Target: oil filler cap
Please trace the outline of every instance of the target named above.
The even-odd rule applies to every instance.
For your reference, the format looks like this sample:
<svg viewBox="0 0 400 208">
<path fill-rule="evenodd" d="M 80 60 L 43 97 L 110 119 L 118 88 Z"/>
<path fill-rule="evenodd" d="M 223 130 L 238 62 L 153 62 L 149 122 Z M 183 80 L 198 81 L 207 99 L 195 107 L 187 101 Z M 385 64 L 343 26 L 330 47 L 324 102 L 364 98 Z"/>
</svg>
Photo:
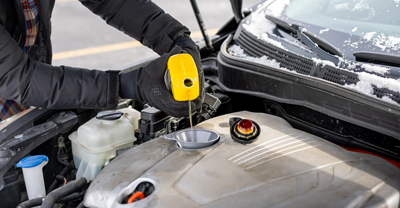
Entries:
<svg viewBox="0 0 400 208">
<path fill-rule="evenodd" d="M 260 134 L 260 129 L 259 125 L 255 122 L 251 120 L 247 119 L 243 119 L 238 117 L 232 117 L 234 118 L 230 118 L 229 122 L 230 126 L 230 133 L 233 140 L 242 144 L 249 144 L 255 142 L 258 138 Z"/>
</svg>

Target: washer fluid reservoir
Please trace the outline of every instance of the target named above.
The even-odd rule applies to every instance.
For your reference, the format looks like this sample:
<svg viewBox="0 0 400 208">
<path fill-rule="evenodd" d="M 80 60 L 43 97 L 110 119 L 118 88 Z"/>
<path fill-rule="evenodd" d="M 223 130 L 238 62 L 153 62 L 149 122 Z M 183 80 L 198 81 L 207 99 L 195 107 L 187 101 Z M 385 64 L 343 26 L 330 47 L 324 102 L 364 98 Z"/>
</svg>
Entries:
<svg viewBox="0 0 400 208">
<path fill-rule="evenodd" d="M 141 113 L 129 107 L 115 111 L 103 111 L 97 114 L 96 118 L 90 120 L 78 128 L 79 129 L 68 136 L 71 141 L 73 157 L 76 168 L 78 169 L 76 177 L 85 177 L 89 181 L 93 180 L 100 171 L 106 162 L 116 156 L 116 150 L 127 147 L 132 146 L 134 141 L 136 141 L 134 134 L 135 131 L 138 127 L 138 121 Z"/>
</svg>

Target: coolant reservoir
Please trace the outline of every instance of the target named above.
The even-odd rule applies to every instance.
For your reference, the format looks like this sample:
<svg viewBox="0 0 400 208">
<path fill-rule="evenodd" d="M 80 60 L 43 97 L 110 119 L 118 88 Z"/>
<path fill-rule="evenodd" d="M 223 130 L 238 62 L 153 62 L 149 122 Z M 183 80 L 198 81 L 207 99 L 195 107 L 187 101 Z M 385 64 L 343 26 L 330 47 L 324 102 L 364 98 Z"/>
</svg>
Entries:
<svg viewBox="0 0 400 208">
<path fill-rule="evenodd" d="M 106 111 L 100 112 L 97 116 L 78 128 L 78 130 L 69 135 L 69 138 L 72 142 L 72 151 L 75 165 L 78 170 L 76 177 L 84 177 L 89 181 L 93 180 L 107 161 L 116 156 L 116 150 L 127 147 L 132 146 L 134 141 L 136 141 L 134 134 L 135 131 L 138 127 L 138 121 L 141 113 L 129 107 L 115 111 Z"/>
</svg>

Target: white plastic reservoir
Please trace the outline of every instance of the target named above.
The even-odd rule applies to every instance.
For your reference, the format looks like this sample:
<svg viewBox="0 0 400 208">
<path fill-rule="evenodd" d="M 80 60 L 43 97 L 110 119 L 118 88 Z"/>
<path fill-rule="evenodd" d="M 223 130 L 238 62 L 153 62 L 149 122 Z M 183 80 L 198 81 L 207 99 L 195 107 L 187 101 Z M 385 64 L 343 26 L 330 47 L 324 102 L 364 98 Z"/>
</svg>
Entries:
<svg viewBox="0 0 400 208">
<path fill-rule="evenodd" d="M 48 163 L 48 159 L 47 156 L 43 155 L 37 155 L 33 156 L 29 156 L 24 158 L 17 163 L 16 166 L 22 168 L 25 184 L 28 196 L 29 199 L 33 199 L 46 196 L 45 184 L 44 181 L 43 172 L 42 170 L 44 166 Z"/>
<path fill-rule="evenodd" d="M 107 161 L 116 156 L 116 150 L 127 147 L 132 146 L 134 141 L 136 141 L 134 134 L 135 131 L 138 127 L 138 121 L 141 113 L 129 107 L 115 111 L 106 111 L 100 112 L 97 116 L 78 128 L 78 130 L 69 135 L 69 138 L 72 142 L 72 151 L 75 165 L 78 169 L 76 178 L 84 176 L 89 181 L 93 180 Z"/>
</svg>

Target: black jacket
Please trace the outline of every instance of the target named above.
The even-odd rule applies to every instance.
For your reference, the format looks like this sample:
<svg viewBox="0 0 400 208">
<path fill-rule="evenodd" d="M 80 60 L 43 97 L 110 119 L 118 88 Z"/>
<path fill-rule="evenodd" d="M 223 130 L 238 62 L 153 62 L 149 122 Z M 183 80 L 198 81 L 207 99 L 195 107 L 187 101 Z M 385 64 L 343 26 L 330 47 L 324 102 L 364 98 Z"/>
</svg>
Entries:
<svg viewBox="0 0 400 208">
<path fill-rule="evenodd" d="M 118 100 L 119 76 L 117 71 L 108 71 L 108 72 L 63 66 L 51 66 L 51 60 L 52 54 L 50 37 L 51 27 L 50 20 L 55 0 L 38 0 L 39 8 L 39 29 L 36 41 L 27 56 L 22 49 L 25 43 L 25 21 L 19 0 L 0 0 L 0 97 L 27 105 L 49 108 L 115 108 Z M 189 33 L 189 30 L 149 0 L 80 0 L 82 4 L 101 17 L 110 25 L 122 31 L 152 49 L 160 55 L 169 51 L 177 37 L 185 33 Z"/>
</svg>

